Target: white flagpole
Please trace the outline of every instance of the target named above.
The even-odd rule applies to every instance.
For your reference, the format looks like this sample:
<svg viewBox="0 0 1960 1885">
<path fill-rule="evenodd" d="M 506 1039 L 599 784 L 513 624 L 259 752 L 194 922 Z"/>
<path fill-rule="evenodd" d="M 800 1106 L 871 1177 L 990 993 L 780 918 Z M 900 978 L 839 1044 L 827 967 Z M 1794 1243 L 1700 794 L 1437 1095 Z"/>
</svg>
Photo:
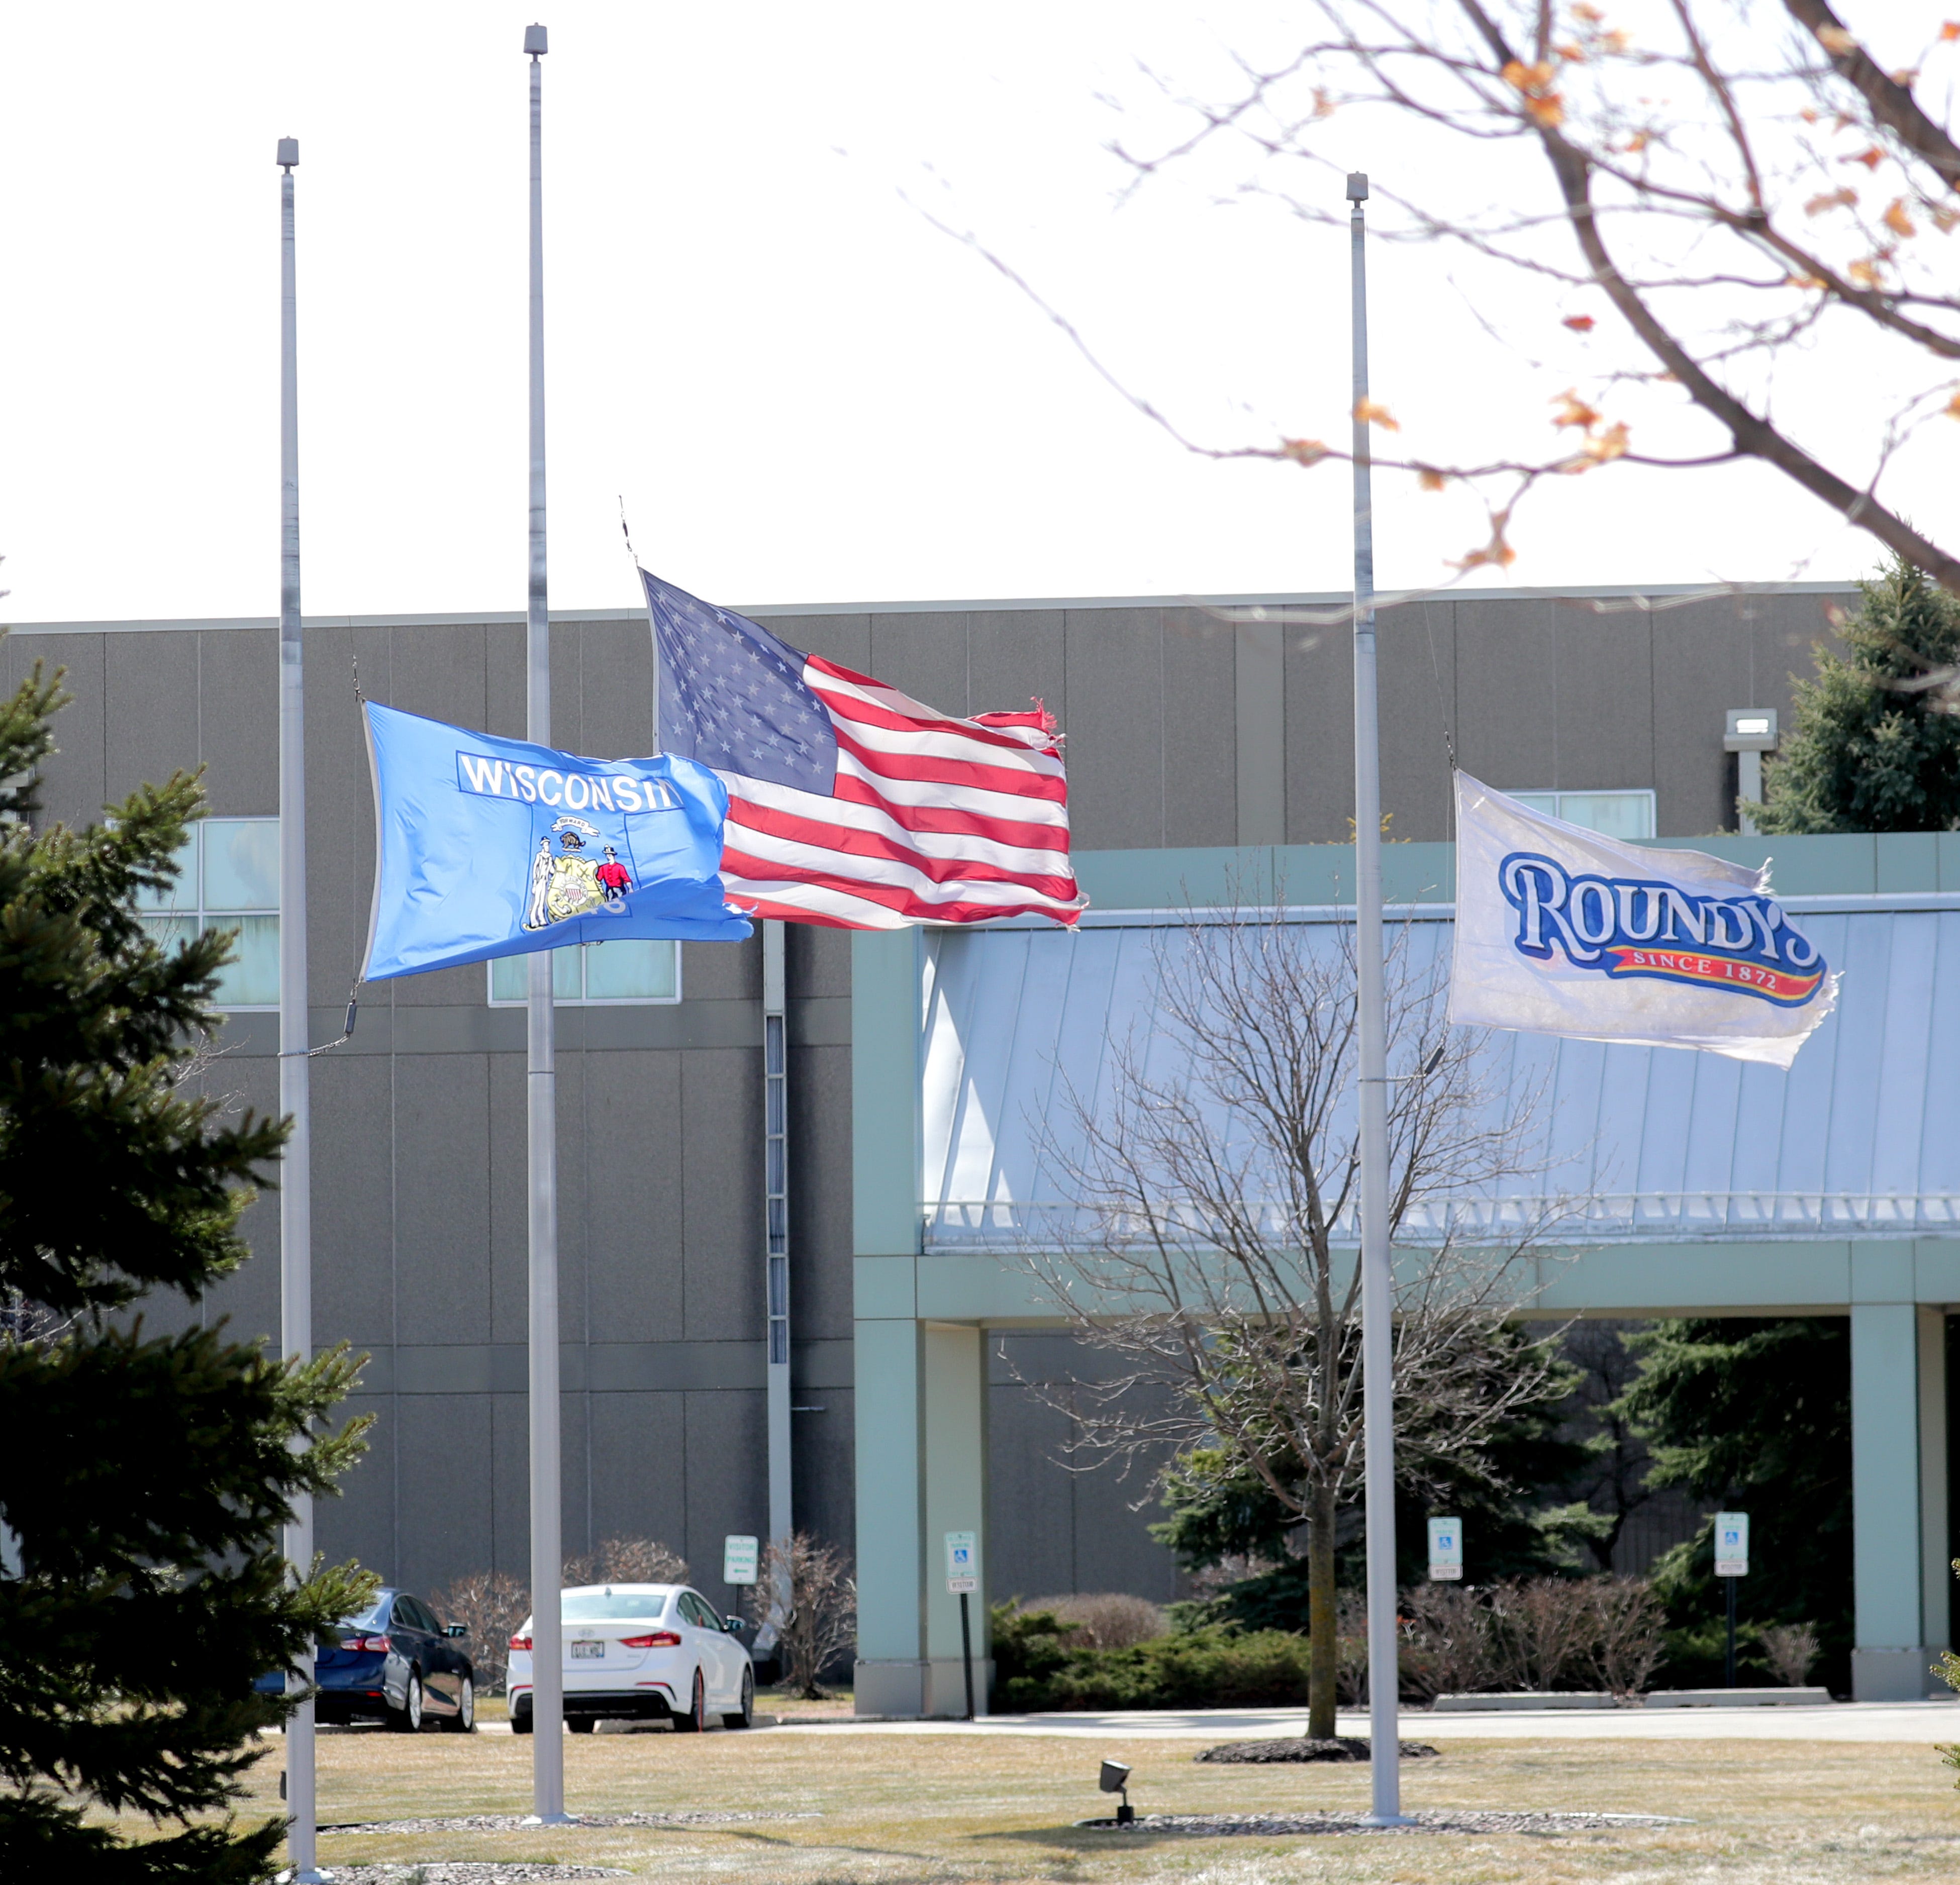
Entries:
<svg viewBox="0 0 1960 1885">
<path fill-rule="evenodd" d="M 1388 1221 L 1386 1040 L 1380 842 L 1379 724 L 1373 559 L 1370 435 L 1363 402 L 1368 398 L 1364 210 L 1369 185 L 1365 173 L 1350 173 L 1346 182 L 1351 215 L 1353 451 L 1357 952 L 1363 1302 L 1363 1376 L 1365 1390 L 1364 1471 L 1373 1822 L 1399 1823 L 1398 1661 L 1397 1647 L 1392 1331 L 1392 1293 Z"/>
<path fill-rule="evenodd" d="M 279 644 L 280 891 L 279 1107 L 293 1123 L 282 1162 L 280 1185 L 282 1352 L 302 1361 L 311 1359 L 310 1198 L 303 642 L 301 593 L 298 441 L 294 169 L 299 159 L 297 139 L 278 141 L 276 161 L 282 172 L 281 568 Z M 288 1721 L 285 1753 L 288 1854 L 294 1880 L 306 1885 L 330 1876 L 317 1870 L 315 1705 L 309 1693 Z M 284 1537 L 285 1554 L 295 1579 L 309 1575 L 314 1553 L 312 1496 L 301 1493 Z M 310 1645 L 294 1664 L 293 1677 L 310 1693 L 313 1680 L 313 1652 Z"/>
<path fill-rule="evenodd" d="M 533 1817 L 542 1823 L 565 1823 L 562 1737 L 561 1466 L 554 1022 L 552 952 L 542 949 L 528 956 L 527 1093 L 529 1133 L 529 1389 L 533 1648 Z M 526 28 L 523 49 L 530 59 L 529 437 L 529 560 L 527 646 L 527 738 L 547 745 L 551 739 L 549 645 L 546 568 L 541 145 L 541 59 L 548 49 L 546 29 L 536 24 Z"/>
</svg>

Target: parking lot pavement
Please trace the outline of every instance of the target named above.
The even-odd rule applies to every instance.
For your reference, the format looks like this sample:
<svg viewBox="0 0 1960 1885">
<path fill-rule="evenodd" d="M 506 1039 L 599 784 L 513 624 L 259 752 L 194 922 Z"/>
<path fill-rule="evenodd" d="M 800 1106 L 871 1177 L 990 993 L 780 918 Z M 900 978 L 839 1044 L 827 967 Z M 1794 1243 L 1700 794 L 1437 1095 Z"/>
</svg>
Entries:
<svg viewBox="0 0 1960 1885">
<path fill-rule="evenodd" d="M 1761 1740 L 1921 1743 L 1960 1742 L 1960 1696 L 1950 1701 L 1794 1706 L 1437 1714 L 1405 1709 L 1401 1717 L 1403 1734 L 1418 1739 Z M 1083 1738 L 1262 1738 L 1305 1733 L 1305 1713 L 1290 1709 L 1201 1709 L 987 1716 L 974 1723 L 956 1721 L 804 1720 L 775 1731 L 803 1734 L 1007 1734 Z M 1341 1735 L 1366 1735 L 1367 1716 L 1344 1712 L 1338 1724 Z"/>
</svg>

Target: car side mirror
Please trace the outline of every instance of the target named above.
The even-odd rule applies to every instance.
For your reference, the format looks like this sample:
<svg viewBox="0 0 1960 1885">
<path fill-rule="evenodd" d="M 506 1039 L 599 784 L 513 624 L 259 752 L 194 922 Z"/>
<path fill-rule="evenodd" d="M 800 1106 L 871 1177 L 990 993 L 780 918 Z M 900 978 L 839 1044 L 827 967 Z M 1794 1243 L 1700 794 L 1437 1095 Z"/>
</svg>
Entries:
<svg viewBox="0 0 1960 1885">
<path fill-rule="evenodd" d="M 466 1626 L 459 1623 L 452 1623 L 444 1629 L 443 1634 L 445 1637 L 451 1639 L 461 1639 L 467 1637 L 469 1632 Z"/>
<path fill-rule="evenodd" d="M 739 1616 L 732 1614 L 725 1618 L 724 1626 L 727 1632 L 739 1634 L 744 1626 L 744 1620 Z"/>
</svg>

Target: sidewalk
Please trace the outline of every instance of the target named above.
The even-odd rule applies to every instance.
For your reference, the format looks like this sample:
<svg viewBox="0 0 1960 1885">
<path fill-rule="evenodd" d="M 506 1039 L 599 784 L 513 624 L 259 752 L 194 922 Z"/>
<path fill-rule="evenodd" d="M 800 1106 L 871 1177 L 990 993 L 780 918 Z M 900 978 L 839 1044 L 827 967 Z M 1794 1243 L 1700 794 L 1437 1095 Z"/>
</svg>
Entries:
<svg viewBox="0 0 1960 1885">
<path fill-rule="evenodd" d="M 1920 1743 L 1960 1742 L 1960 1697 L 1952 1701 L 1768 1707 L 1437 1714 L 1407 1709 L 1400 1716 L 1402 1737 L 1434 1742 L 1467 1739 L 1736 1740 Z M 972 1724 L 957 1721 L 803 1720 L 768 1731 L 823 1735 L 1002 1734 L 1069 1738 L 1143 1740 L 1199 1737 L 1215 1740 L 1273 1738 L 1306 1732 L 1304 1712 L 1271 1708 L 986 1716 Z M 1344 1711 L 1338 1721 L 1341 1735 L 1365 1735 L 1369 1729 L 1366 1715 Z"/>
</svg>

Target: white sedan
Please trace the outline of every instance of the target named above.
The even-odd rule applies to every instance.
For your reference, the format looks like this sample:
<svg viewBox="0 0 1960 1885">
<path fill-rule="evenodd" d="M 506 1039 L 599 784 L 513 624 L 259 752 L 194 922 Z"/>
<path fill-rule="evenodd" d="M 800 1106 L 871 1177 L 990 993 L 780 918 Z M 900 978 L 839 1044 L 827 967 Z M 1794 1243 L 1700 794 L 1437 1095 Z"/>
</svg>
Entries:
<svg viewBox="0 0 1960 1885">
<path fill-rule="evenodd" d="M 734 1632 L 740 1620 L 721 1618 L 700 1593 L 679 1585 L 618 1584 L 564 1590 L 561 1596 L 565 1727 L 573 1732 L 590 1732 L 604 1718 L 669 1718 L 677 1731 L 700 1731 L 718 1715 L 727 1728 L 748 1728 L 752 1721 L 754 1680 L 749 1651 Z M 533 1620 L 527 1617 L 511 1639 L 508 1688 L 512 1731 L 521 1734 L 533 1732 Z"/>
</svg>

